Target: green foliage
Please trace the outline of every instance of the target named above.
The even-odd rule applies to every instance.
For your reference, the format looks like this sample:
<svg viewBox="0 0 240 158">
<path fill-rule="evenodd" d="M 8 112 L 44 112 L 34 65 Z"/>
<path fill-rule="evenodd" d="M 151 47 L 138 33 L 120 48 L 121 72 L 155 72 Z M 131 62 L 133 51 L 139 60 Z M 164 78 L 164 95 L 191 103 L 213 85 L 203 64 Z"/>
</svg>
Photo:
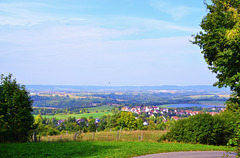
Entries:
<svg viewBox="0 0 240 158">
<path fill-rule="evenodd" d="M 240 157 L 240 113 L 236 113 L 235 111 L 235 113 L 228 111 L 229 112 L 225 112 L 222 114 L 224 121 L 225 119 L 225 126 L 228 127 L 227 130 L 232 133 L 231 137 L 229 137 L 228 145 L 233 146 L 235 146 L 239 157 Z"/>
<path fill-rule="evenodd" d="M 173 125 L 168 133 L 164 136 L 160 138 L 160 142 L 162 140 L 176 141 L 178 142 L 199 143 L 205 144 L 222 145 L 226 145 L 229 139 L 234 137 L 234 130 L 233 125 L 236 121 L 240 119 L 240 117 L 238 116 L 233 116 L 233 114 L 227 113 L 223 113 L 225 114 L 217 115 L 213 116 L 208 114 L 200 114 L 176 121 L 174 125 Z"/>
<path fill-rule="evenodd" d="M 134 117 L 132 112 L 121 112 L 120 118 L 117 119 L 117 124 L 118 122 L 119 127 L 124 128 L 132 129 L 136 129 L 137 126 L 136 125 L 137 123 L 135 117 Z"/>
<path fill-rule="evenodd" d="M 143 121 L 144 123 L 143 119 L 139 118 L 137 119 L 136 120 L 137 130 L 142 130 L 143 128 Z"/>
<path fill-rule="evenodd" d="M 227 110 L 228 110 L 232 112 L 235 112 L 240 113 L 240 100 L 236 93 L 234 91 L 231 95 L 230 99 L 227 101 L 226 100 Z"/>
<path fill-rule="evenodd" d="M 32 102 L 29 96 L 29 93 L 26 91 L 25 87 L 18 84 L 17 83 L 15 79 L 12 79 L 12 75 L 10 74 L 11 75 L 5 77 L 1 74 L 0 87 L 0 138 L 0 142 L 24 142 L 28 140 L 32 130 L 37 127 L 33 127 L 34 119 L 31 113 L 32 111 Z"/>
<path fill-rule="evenodd" d="M 44 133 L 42 133 L 43 136 L 50 135 L 51 136 L 60 134 L 60 131 L 48 125 L 46 125 L 45 128 Z"/>
<path fill-rule="evenodd" d="M 193 43 L 198 45 L 202 50 L 202 52 L 210 70 L 215 73 L 218 80 L 214 85 L 220 87 L 225 87 L 229 86 L 231 90 L 235 92 L 237 96 L 240 96 L 240 49 L 240 15 L 239 11 L 240 7 L 240 0 L 212 0 L 212 4 L 206 6 L 209 12 L 203 19 L 200 26 L 204 30 L 199 32 L 195 37 Z M 238 105 L 237 109 L 240 110 L 239 105 Z M 230 105 L 229 103 L 228 109 Z"/>
<path fill-rule="evenodd" d="M 93 118 L 91 118 L 88 123 L 88 131 L 93 132 L 97 131 L 96 130 L 95 119 Z"/>
<path fill-rule="evenodd" d="M 236 152 L 237 150 L 238 157 L 240 157 L 240 121 L 238 120 L 234 125 L 233 123 L 234 133 L 235 133 L 233 138 L 229 139 L 228 145 L 235 146 L 236 148 Z"/>
<path fill-rule="evenodd" d="M 212 0 L 212 4 L 207 6 L 209 13 L 203 19 L 201 23 L 201 28 L 205 31 L 200 31 L 198 35 L 195 36 L 193 43 L 198 45 L 202 50 L 202 52 L 210 70 L 215 73 L 218 80 L 214 85 L 220 87 L 225 87 L 229 86 L 233 92 L 230 99 L 227 102 L 227 110 L 236 113 L 240 113 L 240 56 L 240 0 Z M 240 139 L 238 135 L 239 128 L 238 123 L 232 125 L 237 129 L 234 132 L 233 136 L 230 140 L 230 144 L 235 144 L 239 146 Z"/>
<path fill-rule="evenodd" d="M 107 123 L 107 116 L 105 115 L 100 118 L 100 122 L 98 124 L 97 130 L 100 131 L 104 131 L 106 129 Z"/>
<path fill-rule="evenodd" d="M 118 122 L 117 121 L 119 117 L 120 119 L 120 113 L 118 113 L 111 116 L 109 114 L 107 117 L 107 126 L 106 127 L 110 129 L 110 128 L 114 128 L 114 127 L 118 126 Z"/>
</svg>

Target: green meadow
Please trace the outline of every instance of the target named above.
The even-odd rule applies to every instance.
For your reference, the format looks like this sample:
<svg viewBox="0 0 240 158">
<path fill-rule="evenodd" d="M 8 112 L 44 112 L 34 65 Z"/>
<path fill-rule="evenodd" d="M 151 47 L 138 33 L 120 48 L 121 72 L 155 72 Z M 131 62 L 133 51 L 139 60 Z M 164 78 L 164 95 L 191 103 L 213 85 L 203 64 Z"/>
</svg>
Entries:
<svg viewBox="0 0 240 158">
<path fill-rule="evenodd" d="M 216 105 L 224 105 L 225 103 L 225 101 L 199 101 L 200 104 L 213 105 L 213 106 Z"/>
<path fill-rule="evenodd" d="M 93 113 L 77 114 L 64 114 L 48 115 L 42 115 L 43 119 L 44 117 L 49 118 L 50 118 L 54 117 L 58 119 L 67 119 L 69 117 L 75 117 L 77 119 L 83 117 L 89 118 L 87 117 L 92 116 L 94 118 L 99 118 L 104 115 L 112 115 L 112 112 L 100 112 L 98 113 Z M 36 115 L 33 116 L 36 117 Z"/>
<path fill-rule="evenodd" d="M 94 112 L 98 111 L 99 112 L 104 112 L 102 111 L 107 112 L 109 110 L 110 112 L 113 108 L 113 106 L 108 105 L 104 105 L 102 106 L 93 107 L 89 108 L 84 108 L 86 109 L 90 112 Z"/>
<path fill-rule="evenodd" d="M 196 144 L 171 143 L 165 143 L 143 142 L 109 142 L 97 141 L 95 142 L 91 141 L 81 142 L 73 141 L 68 142 L 58 142 L 50 143 L 46 142 L 36 143 L 20 143 L 4 144 L 0 144 L 0 157 L 13 158 L 19 157 L 24 158 L 39 158 L 44 157 L 61 158 L 65 158 L 69 157 L 74 158 L 80 158 L 84 157 L 89 158 L 89 157 L 94 158 L 101 158 L 105 157 L 112 158 L 124 158 L 150 154 L 167 152 L 184 151 L 223 151 L 227 149 L 225 146 L 216 146 Z M 229 152 L 233 150 L 233 148 L 229 148 Z"/>
</svg>

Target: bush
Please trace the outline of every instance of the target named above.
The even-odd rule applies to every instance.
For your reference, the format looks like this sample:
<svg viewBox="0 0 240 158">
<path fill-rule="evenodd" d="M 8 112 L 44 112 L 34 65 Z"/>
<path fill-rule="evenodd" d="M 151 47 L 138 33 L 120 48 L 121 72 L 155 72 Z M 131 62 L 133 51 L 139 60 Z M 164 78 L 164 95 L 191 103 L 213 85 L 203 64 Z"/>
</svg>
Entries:
<svg viewBox="0 0 240 158">
<path fill-rule="evenodd" d="M 57 129 L 50 127 L 48 129 L 48 135 L 52 136 L 55 135 L 59 135 L 60 133 Z"/>
<path fill-rule="evenodd" d="M 222 113 L 221 115 L 217 115 L 213 116 L 208 114 L 200 114 L 176 121 L 176 123 L 172 126 L 170 130 L 167 134 L 162 136 L 159 140 L 159 141 L 163 141 L 164 140 L 181 142 L 194 143 L 208 144 L 217 145 L 226 145 L 228 141 L 234 134 L 234 130 L 232 125 L 239 119 L 239 116 L 235 116 L 234 114 L 226 112 L 227 113 Z"/>
</svg>

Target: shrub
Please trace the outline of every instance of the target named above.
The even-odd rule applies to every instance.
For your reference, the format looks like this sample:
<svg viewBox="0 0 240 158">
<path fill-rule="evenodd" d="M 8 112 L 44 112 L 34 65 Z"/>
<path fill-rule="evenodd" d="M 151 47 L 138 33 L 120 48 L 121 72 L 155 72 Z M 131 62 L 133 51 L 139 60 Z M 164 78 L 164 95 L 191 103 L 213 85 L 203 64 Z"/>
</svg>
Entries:
<svg viewBox="0 0 240 158">
<path fill-rule="evenodd" d="M 193 143 L 209 144 L 216 145 L 226 145 L 226 144 L 230 138 L 234 135 L 234 130 L 232 126 L 239 118 L 239 117 L 234 115 L 234 114 L 226 112 L 220 115 L 216 115 L 214 116 L 207 114 L 198 114 L 194 116 L 191 116 L 187 118 L 179 120 L 173 125 L 168 133 L 160 138 L 159 141 L 165 140 L 172 141 L 182 142 Z"/>
</svg>

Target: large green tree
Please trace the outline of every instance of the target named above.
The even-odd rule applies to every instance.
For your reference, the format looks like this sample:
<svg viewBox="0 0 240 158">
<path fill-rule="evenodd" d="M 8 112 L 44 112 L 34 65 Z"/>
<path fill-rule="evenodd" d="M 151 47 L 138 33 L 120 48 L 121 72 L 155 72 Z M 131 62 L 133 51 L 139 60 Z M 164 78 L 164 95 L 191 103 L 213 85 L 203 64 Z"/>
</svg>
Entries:
<svg viewBox="0 0 240 158">
<path fill-rule="evenodd" d="M 220 87 L 229 87 L 233 92 L 232 98 L 230 100 L 232 104 L 228 104 L 227 109 L 235 111 L 240 111 L 240 98 L 239 100 L 240 92 L 240 0 L 212 0 L 212 4 L 206 4 L 208 10 L 208 14 L 204 17 L 200 25 L 203 30 L 198 33 L 195 37 L 193 43 L 198 45 L 202 50 L 202 52 L 210 70 L 215 73 L 218 80 L 214 85 Z"/>
<path fill-rule="evenodd" d="M 11 74 L 8 76 L 4 77 L 4 75 L 1 75 L 0 86 L 0 142 L 24 142 L 28 140 L 31 133 L 30 131 L 34 129 L 35 128 L 33 124 L 34 122 L 34 118 L 32 114 L 31 115 L 32 109 L 32 102 L 29 95 L 24 86 L 17 84 L 16 79 L 12 79 L 12 75 Z"/>
<path fill-rule="evenodd" d="M 215 73 L 218 80 L 214 85 L 220 87 L 230 87 L 233 93 L 227 103 L 227 110 L 233 112 L 238 116 L 240 113 L 240 0 L 210 0 L 213 2 L 210 4 L 206 4 L 209 12 L 203 19 L 200 26 L 203 30 L 198 33 L 195 37 L 193 43 L 198 45 L 202 50 L 205 59 L 209 66 L 209 69 L 214 73 Z M 230 145 L 236 145 L 237 147 L 238 156 L 240 156 L 240 123 L 239 121 L 232 125 L 235 127 L 235 134 L 234 138 L 229 140 Z"/>
</svg>

